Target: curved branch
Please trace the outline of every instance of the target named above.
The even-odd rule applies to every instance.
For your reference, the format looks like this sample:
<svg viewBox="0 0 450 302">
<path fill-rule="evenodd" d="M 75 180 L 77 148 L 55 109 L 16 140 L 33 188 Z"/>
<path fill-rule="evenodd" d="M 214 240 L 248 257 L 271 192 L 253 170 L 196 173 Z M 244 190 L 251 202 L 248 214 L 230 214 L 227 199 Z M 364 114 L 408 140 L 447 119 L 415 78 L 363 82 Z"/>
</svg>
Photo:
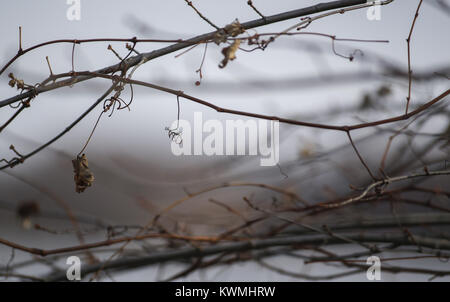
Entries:
<svg viewBox="0 0 450 302">
<path fill-rule="evenodd" d="M 351 6 L 361 4 L 367 2 L 364 0 L 342 0 L 324 3 L 320 3 L 315 5 L 270 16 L 263 19 L 259 19 L 243 23 L 241 25 L 245 30 L 290 19 L 317 13 L 329 10 Z M 208 40 L 212 39 L 216 33 L 216 31 L 204 34 L 203 34 L 187 40 L 159 49 L 149 52 L 140 54 L 125 60 L 126 66 L 131 67 L 140 63 L 143 59 L 148 61 L 159 57 Z M 37 87 L 36 89 L 7 99 L 0 102 L 0 108 L 18 101 L 35 95 L 47 90 Z M 97 70 L 96 73 L 105 74 L 113 73 L 119 71 L 124 66 L 120 63 Z M 4 66 L 0 72 L 0 74 L 18 58 L 22 55 L 20 52 L 9 62 Z M 92 76 L 85 76 L 77 79 L 77 83 L 88 80 L 92 78 Z M 43 46 L 43 45 L 33 46 L 33 49 Z M 66 85 L 72 81 L 67 79 L 67 83 L 62 85 Z M 69 41 L 73 44 L 73 39 Z M 57 43 L 59 41 L 53 41 L 53 43 Z M 26 49 L 29 51 L 32 49 Z M 128 41 L 129 39 L 124 39 Z"/>
</svg>

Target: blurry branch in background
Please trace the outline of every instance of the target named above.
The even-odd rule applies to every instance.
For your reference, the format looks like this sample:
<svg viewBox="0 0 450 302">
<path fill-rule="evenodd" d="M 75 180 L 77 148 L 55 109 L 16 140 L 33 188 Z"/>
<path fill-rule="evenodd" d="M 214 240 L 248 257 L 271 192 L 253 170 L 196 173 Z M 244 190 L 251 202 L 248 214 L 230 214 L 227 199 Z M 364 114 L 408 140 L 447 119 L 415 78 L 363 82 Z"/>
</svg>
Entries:
<svg viewBox="0 0 450 302">
<path fill-rule="evenodd" d="M 446 13 L 449 17 L 450 15 L 450 3 L 448 3 L 448 0 L 433 0 L 429 1 L 426 1 L 424 2 L 435 7 L 440 11 Z"/>
<path fill-rule="evenodd" d="M 341 73 L 319 77 L 308 76 L 267 82 L 251 79 L 240 84 L 247 87 L 257 86 L 265 89 L 278 84 L 281 89 L 328 85 L 332 81 L 347 83 L 366 78 L 391 77 L 407 83 L 406 105 L 388 101 L 394 98 L 391 85 L 383 85 L 365 94 L 356 106 L 325 110 L 313 115 L 286 118 L 223 107 L 175 88 L 180 83 L 166 81 L 165 86 L 132 78 L 136 69 L 154 59 L 181 50 L 180 56 L 204 44 L 203 56 L 197 72 L 200 78 L 196 85 L 200 85 L 208 44 L 215 44 L 222 47 L 223 60 L 218 67 L 223 68 L 237 58 L 240 51 L 252 52 L 276 45 L 282 36 L 287 38 L 311 36 L 324 38 L 331 42 L 330 54 L 352 62 L 363 51 L 356 49 L 346 53 L 336 50 L 335 42 L 382 43 L 386 40 L 347 39 L 324 33 L 303 31 L 312 23 L 327 17 L 377 5 L 387 5 L 393 1 L 370 2 L 358 0 L 333 1 L 270 16 L 261 13 L 254 1 L 247 1 L 247 5 L 262 18 L 242 23 L 237 20 L 223 27 L 217 25 L 191 1 L 184 0 L 198 17 L 217 30 L 188 39 L 148 39 L 128 38 L 69 39 L 49 41 L 22 49 L 22 28 L 19 29 L 19 51 L 0 70 L 1 75 L 17 60 L 32 50 L 54 44 L 68 43 L 72 45 L 72 70 L 57 75 L 53 71 L 50 59 L 46 57 L 50 76 L 35 85 L 30 85 L 19 75 L 9 72 L 9 85 L 18 89 L 21 93 L 0 101 L 0 108 L 8 106 L 16 110 L 11 117 L 0 124 L 0 133 L 12 125 L 17 116 L 32 105 L 42 93 L 96 79 L 107 81 L 112 85 L 68 126 L 50 140 L 29 153 L 24 153 L 11 144 L 12 159 L 2 158 L 0 169 L 12 168 L 48 147 L 67 133 L 102 103 L 103 107 L 93 128 L 74 161 L 76 189 L 80 193 L 92 185 L 93 179 L 85 152 L 104 113 L 112 116 L 115 110 L 130 109 L 134 96 L 133 85 L 167 93 L 177 98 L 177 119 L 180 119 L 180 100 L 187 100 L 222 113 L 281 122 L 289 126 L 287 136 L 296 129 L 305 127 L 324 131 L 342 132 L 346 143 L 323 151 L 314 150 L 319 145 L 304 146 L 296 160 L 279 166 L 288 176 L 281 185 L 258 182 L 224 182 L 191 191 L 154 213 L 146 225 L 115 225 L 74 214 L 65 201 L 44 187 L 8 172 L 12 176 L 31 186 L 59 204 L 65 210 L 66 216 L 46 214 L 42 209 L 23 215 L 24 211 L 0 204 L 2 210 L 15 211 L 22 218 L 32 219 L 30 229 L 50 235 L 76 234 L 79 244 L 51 249 L 32 247 L 0 237 L 0 244 L 12 248 L 10 260 L 0 268 L 0 276 L 37 281 L 65 281 L 66 271 L 53 263 L 67 254 L 79 253 L 91 261 L 83 269 L 83 277 L 100 278 L 100 273 L 125 270 L 169 262 L 180 262 L 185 268 L 162 280 L 177 280 L 203 269 L 251 260 L 265 268 L 290 277 L 309 280 L 327 280 L 363 273 L 368 267 L 364 257 L 386 253 L 400 253 L 399 257 L 382 257 L 384 262 L 398 261 L 403 262 L 427 258 L 445 262 L 450 256 L 450 236 L 445 228 L 450 226 L 450 193 L 440 182 L 448 183 L 450 163 L 447 163 L 450 131 L 446 101 L 450 92 L 448 88 L 420 103 L 417 97 L 411 102 L 415 80 L 431 84 L 434 80 L 448 80 L 449 66 L 412 73 L 411 44 L 422 1 L 418 1 L 407 38 L 407 71 L 383 57 L 375 57 L 374 61 L 382 67 L 382 75 L 372 72 Z M 239 221 L 216 234 L 194 234 L 179 221 L 171 219 L 168 214 L 196 198 L 208 201 Z M 107 49 L 120 63 L 93 71 L 75 70 L 75 47 L 87 43 L 101 43 L 124 42 L 126 54 L 108 45 Z M 338 264 L 337 272 L 315 275 L 275 266 L 268 258 L 278 255 L 301 260 L 304 265 L 311 263 Z M 450 275 L 450 271 L 389 264 L 382 269 L 392 273 L 415 273 L 435 278 Z M 237 190 L 242 187 L 249 187 L 259 194 L 241 196 L 239 208 L 213 195 L 217 190 Z M 250 34 L 248 30 L 269 24 L 302 17 L 284 31 Z M 362 144 L 370 139 L 382 139 L 388 135 L 375 170 L 374 161 Z M 348 188 L 328 188 L 318 178 L 331 169 L 348 184 Z M 315 191 L 322 191 L 327 198 L 306 197 L 298 192 L 301 183 L 313 181 Z M 50 273 L 35 277 L 18 271 L 36 264 L 50 269 Z M 340 152 L 348 152 L 358 165 L 350 166 L 336 162 L 333 157 Z M 424 130 L 426 122 L 438 120 L 443 115 L 448 127 L 434 131 Z M 69 220 L 74 229 L 60 229 L 46 225 L 54 218 Z M 140 52 L 137 48 L 145 43 L 174 43 L 150 52 Z M 334 246 L 344 244 L 363 250 L 352 253 L 330 252 Z M 31 260 L 14 264 L 16 252 L 23 252 L 33 256 Z M 357 122 L 341 124 L 339 117 L 348 117 L 349 113 L 356 115 Z M 105 239 L 87 242 L 84 234 L 103 234 Z M 366 129 L 365 137 L 353 137 L 353 133 L 361 129 Z M 131 98 L 124 101 L 122 94 L 126 88 L 130 89 Z M 178 128 L 168 130 L 170 139 L 176 138 Z M 369 121 L 364 120 L 364 113 L 374 114 Z M 256 171 L 247 171 L 240 175 L 255 175 Z M 381 208 L 381 214 L 374 215 L 374 208 Z M 398 148 L 390 148 L 398 140 Z M 264 171 L 266 177 L 272 173 Z"/>
</svg>

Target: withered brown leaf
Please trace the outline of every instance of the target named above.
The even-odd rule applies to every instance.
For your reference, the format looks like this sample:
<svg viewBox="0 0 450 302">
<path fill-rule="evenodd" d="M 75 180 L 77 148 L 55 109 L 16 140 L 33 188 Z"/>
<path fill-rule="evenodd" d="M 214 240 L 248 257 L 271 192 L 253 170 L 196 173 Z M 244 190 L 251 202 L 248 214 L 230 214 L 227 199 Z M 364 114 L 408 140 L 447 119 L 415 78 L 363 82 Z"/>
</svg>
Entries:
<svg viewBox="0 0 450 302">
<path fill-rule="evenodd" d="M 236 56 L 235 54 L 239 47 L 241 41 L 239 40 L 241 39 L 236 39 L 231 46 L 223 48 L 222 51 L 223 56 L 224 54 L 224 58 L 219 66 L 220 68 L 224 68 L 227 64 L 229 60 L 233 60 L 237 57 Z"/>
<path fill-rule="evenodd" d="M 11 80 L 8 82 L 9 86 L 13 87 L 16 86 L 18 90 L 19 89 L 25 89 L 25 84 L 23 80 L 19 79 L 16 78 L 13 73 L 9 73 L 8 76 Z"/>
<path fill-rule="evenodd" d="M 245 31 L 244 27 L 240 24 L 240 22 L 236 19 L 233 23 L 229 24 L 224 28 L 225 30 L 230 36 L 235 37 L 242 33 L 246 32 Z"/>
<path fill-rule="evenodd" d="M 235 37 L 239 35 L 240 34 L 245 32 L 245 30 L 238 20 L 236 19 L 233 23 L 229 24 L 224 28 L 217 31 L 214 35 L 212 40 L 218 45 L 227 41 L 228 36 Z"/>
<path fill-rule="evenodd" d="M 75 185 L 76 185 L 75 189 L 77 193 L 80 193 L 84 191 L 87 187 L 91 186 L 94 180 L 94 176 L 92 172 L 89 170 L 87 158 L 85 154 L 80 155 L 82 156 L 77 156 L 77 158 L 73 160 L 72 161 L 73 166 L 75 175 L 74 176 Z"/>
</svg>

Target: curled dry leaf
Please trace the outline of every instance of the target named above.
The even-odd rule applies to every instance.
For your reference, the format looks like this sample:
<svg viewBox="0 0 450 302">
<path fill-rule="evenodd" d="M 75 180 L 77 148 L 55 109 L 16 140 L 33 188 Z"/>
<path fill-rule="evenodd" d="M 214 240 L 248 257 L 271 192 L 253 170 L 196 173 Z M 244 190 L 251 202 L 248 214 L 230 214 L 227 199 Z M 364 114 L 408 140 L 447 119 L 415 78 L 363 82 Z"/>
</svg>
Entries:
<svg viewBox="0 0 450 302">
<path fill-rule="evenodd" d="M 77 158 L 73 160 L 72 160 L 75 176 L 74 174 L 74 179 L 76 187 L 75 188 L 77 193 L 80 193 L 84 191 L 87 187 L 91 186 L 94 180 L 94 176 L 92 172 L 89 170 L 87 158 L 85 154 L 82 154 L 82 156 L 77 156 Z"/>
<path fill-rule="evenodd" d="M 16 78 L 13 73 L 9 73 L 8 76 L 10 78 L 10 82 L 9 80 L 8 85 L 12 87 L 16 86 L 18 90 L 19 89 L 23 89 L 25 88 L 25 84 L 23 80 L 19 79 Z"/>
<path fill-rule="evenodd" d="M 241 39 L 236 39 L 231 46 L 223 48 L 222 51 L 223 56 L 224 54 L 224 58 L 219 65 L 220 68 L 224 68 L 227 64 L 229 60 L 233 60 L 237 57 L 236 56 L 235 54 L 239 47 L 241 41 L 239 40 Z"/>
<path fill-rule="evenodd" d="M 228 34 L 233 37 L 235 37 L 240 34 L 244 32 L 245 30 L 238 20 L 236 19 L 233 23 L 229 24 L 224 28 L 227 33 Z"/>
<path fill-rule="evenodd" d="M 212 40 L 218 45 L 227 41 L 228 36 L 234 37 L 238 36 L 240 34 L 245 32 L 245 30 L 238 20 L 236 19 L 233 23 L 229 24 L 222 29 L 218 30 L 215 34 Z"/>
<path fill-rule="evenodd" d="M 13 73 L 9 73 L 8 78 L 9 76 L 10 80 L 8 84 L 9 86 L 14 87 L 16 83 L 16 81 L 14 77 Z"/>
</svg>

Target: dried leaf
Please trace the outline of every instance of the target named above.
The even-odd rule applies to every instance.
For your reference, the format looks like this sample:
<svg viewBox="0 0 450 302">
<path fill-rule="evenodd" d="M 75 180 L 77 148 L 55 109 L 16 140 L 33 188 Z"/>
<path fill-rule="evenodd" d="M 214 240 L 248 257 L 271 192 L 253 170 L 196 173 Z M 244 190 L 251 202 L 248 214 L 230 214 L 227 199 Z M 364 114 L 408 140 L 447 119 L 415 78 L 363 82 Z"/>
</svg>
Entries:
<svg viewBox="0 0 450 302">
<path fill-rule="evenodd" d="M 25 89 L 25 84 L 23 80 L 19 79 L 16 78 L 13 73 L 9 73 L 8 76 L 11 80 L 8 83 L 8 85 L 12 87 L 16 86 L 18 90 L 19 89 Z"/>
<path fill-rule="evenodd" d="M 40 209 L 39 204 L 34 201 L 27 201 L 19 204 L 16 211 L 18 216 L 21 218 L 28 218 L 39 213 L 40 211 Z"/>
<path fill-rule="evenodd" d="M 216 43 L 218 45 L 227 41 L 227 36 L 226 32 L 222 29 L 218 31 L 214 34 L 214 35 L 212 39 L 214 43 Z"/>
<path fill-rule="evenodd" d="M 364 94 L 360 103 L 359 108 L 359 109 L 364 110 L 372 107 L 373 105 L 373 100 L 369 93 L 368 95 L 367 93 L 365 94 Z"/>
<path fill-rule="evenodd" d="M 16 212 L 18 216 L 21 220 L 23 228 L 28 230 L 31 229 L 32 225 L 32 219 L 31 221 L 32 216 L 35 216 L 39 214 L 40 210 L 39 204 L 34 201 L 25 201 L 27 202 L 23 202 L 17 207 Z"/>
<path fill-rule="evenodd" d="M 227 41 L 228 36 L 234 37 L 238 36 L 240 34 L 245 32 L 245 30 L 238 20 L 236 19 L 233 23 L 229 24 L 224 28 L 217 31 L 212 39 L 213 41 L 214 42 L 218 45 Z"/>
<path fill-rule="evenodd" d="M 9 81 L 8 85 L 12 87 L 14 87 L 16 83 L 16 80 L 13 74 L 14 73 L 9 73 L 8 76 L 11 80 Z"/>
<path fill-rule="evenodd" d="M 23 80 L 17 79 L 16 80 L 16 85 L 17 89 L 25 89 L 25 85 Z"/>
<path fill-rule="evenodd" d="M 228 35 L 235 37 L 240 34 L 244 32 L 245 30 L 238 20 L 236 19 L 234 22 L 228 25 L 224 28 Z"/>
<path fill-rule="evenodd" d="M 235 54 L 239 47 L 241 41 L 239 40 L 241 39 L 236 39 L 231 46 L 223 48 L 222 51 L 223 56 L 224 54 L 224 58 L 219 66 L 220 68 L 224 68 L 227 64 L 229 60 L 233 60 L 237 57 L 236 56 Z"/>
<path fill-rule="evenodd" d="M 75 188 L 77 193 L 80 193 L 84 191 L 87 187 L 91 186 L 94 180 L 94 176 L 92 172 L 89 170 L 87 158 L 85 154 L 82 154 L 82 156 L 77 156 L 77 158 L 73 160 L 72 160 L 75 176 L 74 174 L 74 179 L 76 186 Z"/>
<path fill-rule="evenodd" d="M 385 97 L 391 94 L 392 92 L 390 87 L 388 86 L 382 85 L 382 87 L 381 85 L 377 91 L 377 95 L 381 97 Z"/>
</svg>

